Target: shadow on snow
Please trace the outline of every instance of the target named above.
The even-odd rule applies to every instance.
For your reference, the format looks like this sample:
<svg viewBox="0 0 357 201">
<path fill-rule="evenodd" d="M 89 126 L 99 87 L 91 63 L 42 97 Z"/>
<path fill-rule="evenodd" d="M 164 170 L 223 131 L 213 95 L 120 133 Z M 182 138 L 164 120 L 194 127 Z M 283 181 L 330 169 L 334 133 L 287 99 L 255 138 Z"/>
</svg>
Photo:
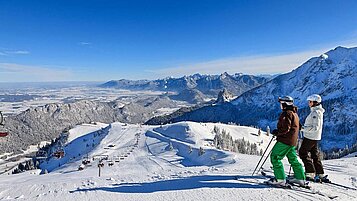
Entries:
<svg viewBox="0 0 357 201">
<path fill-rule="evenodd" d="M 167 191 L 175 191 L 195 189 L 204 188 L 267 188 L 267 186 L 265 185 L 252 182 L 244 182 L 242 183 L 235 179 L 257 179 L 262 177 L 252 176 L 232 176 L 210 175 L 205 175 L 203 176 L 195 176 L 184 178 L 168 180 L 151 182 L 145 183 L 127 183 L 115 184 L 111 187 L 100 187 L 84 189 L 79 189 L 71 191 L 69 193 L 81 192 L 100 191 L 104 191 L 122 193 L 149 193 Z"/>
</svg>

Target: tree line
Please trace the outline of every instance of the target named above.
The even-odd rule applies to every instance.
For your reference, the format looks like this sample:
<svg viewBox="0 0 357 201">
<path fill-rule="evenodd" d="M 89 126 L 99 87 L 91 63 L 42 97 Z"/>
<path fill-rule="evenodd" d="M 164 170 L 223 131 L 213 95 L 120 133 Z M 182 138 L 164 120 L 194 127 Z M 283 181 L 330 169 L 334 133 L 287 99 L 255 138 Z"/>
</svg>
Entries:
<svg viewBox="0 0 357 201">
<path fill-rule="evenodd" d="M 213 133 L 215 136 L 213 140 L 214 146 L 218 149 L 239 153 L 253 155 L 260 155 L 264 154 L 262 149 L 258 150 L 258 147 L 256 143 L 251 143 L 247 140 L 244 139 L 244 137 L 241 139 L 237 139 L 233 140 L 233 139 L 229 132 L 228 132 L 224 129 L 220 129 L 216 126 L 214 126 Z"/>
</svg>

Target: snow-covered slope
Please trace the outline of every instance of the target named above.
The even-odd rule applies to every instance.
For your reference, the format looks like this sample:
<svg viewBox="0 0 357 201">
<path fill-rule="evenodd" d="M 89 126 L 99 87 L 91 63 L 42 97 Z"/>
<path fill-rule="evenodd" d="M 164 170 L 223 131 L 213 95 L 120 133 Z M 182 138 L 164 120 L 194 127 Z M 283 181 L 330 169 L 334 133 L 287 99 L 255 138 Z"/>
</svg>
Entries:
<svg viewBox="0 0 357 201">
<path fill-rule="evenodd" d="M 68 143 L 63 146 L 65 153 L 65 157 L 58 159 L 53 157 L 48 161 L 41 164 L 41 169 L 46 169 L 51 172 L 64 164 L 78 160 L 84 157 L 103 156 L 107 156 L 113 160 L 118 157 L 122 157 L 129 153 L 115 153 L 119 150 L 117 144 L 121 144 L 127 140 L 135 140 L 126 146 L 131 148 L 139 143 L 138 139 L 140 132 L 145 134 L 145 147 L 150 154 L 159 155 L 163 152 L 166 153 L 160 158 L 166 158 L 167 161 L 172 160 L 172 156 L 178 156 L 182 159 L 176 161 L 179 166 L 216 165 L 234 161 L 234 156 L 227 152 L 215 149 L 213 142 L 214 135 L 213 131 L 215 126 L 220 129 L 223 129 L 232 136 L 233 139 L 244 139 L 251 143 L 256 143 L 259 149 L 265 150 L 270 137 L 264 134 L 258 135 L 257 129 L 253 128 L 231 125 L 207 123 L 203 124 L 191 122 L 181 122 L 162 126 L 141 126 L 118 123 L 114 123 L 109 125 L 98 123 L 96 125 L 88 124 L 77 126 L 69 131 L 69 138 Z M 207 153 L 198 158 L 198 151 L 200 147 L 204 148 Z M 211 160 L 211 156 L 215 156 L 216 160 Z M 171 150 L 168 146 L 172 144 Z M 193 150 L 189 153 L 190 147 Z M 110 145 L 114 147 L 107 147 Z"/>
<path fill-rule="evenodd" d="M 153 200 L 157 201 L 176 200 L 273 200 L 328 200 L 328 198 L 320 195 L 280 189 L 274 189 L 257 183 L 266 179 L 261 176 L 250 176 L 260 156 L 239 154 L 215 149 L 211 144 L 213 137 L 212 131 L 215 126 L 226 130 L 236 139 L 243 137 L 251 142 L 263 142 L 260 148 L 265 148 L 271 138 L 263 132 L 259 137 L 257 129 L 232 125 L 204 123 L 183 122 L 164 126 L 147 126 L 118 123 L 107 125 L 102 124 L 94 125 L 83 125 L 70 130 L 70 137 L 71 141 L 66 144 L 66 156 L 79 156 L 57 167 L 59 160 L 51 159 L 48 164 L 43 164 L 43 168 L 57 165 L 50 174 L 38 175 L 34 172 L 26 172 L 15 175 L 0 175 L 0 200 L 73 200 Z M 357 172 L 355 168 L 357 161 L 356 156 L 337 160 L 325 161 L 326 173 L 335 181 L 352 188 L 357 188 Z M 325 193 L 338 196 L 337 200 L 354 200 L 357 196 L 357 191 L 328 185 L 312 184 L 313 188 Z M 81 163 L 83 157 L 92 161 L 81 171 L 77 170 Z M 199 147 L 203 147 L 206 152 L 199 157 L 198 153 Z M 104 167 L 98 168 L 98 161 L 103 158 Z M 94 142 L 95 146 L 86 147 L 87 142 Z M 269 170 L 270 164 L 268 160 L 264 167 Z M 285 165 L 286 172 L 290 166 Z M 187 147 L 192 147 L 192 153 Z"/>
</svg>

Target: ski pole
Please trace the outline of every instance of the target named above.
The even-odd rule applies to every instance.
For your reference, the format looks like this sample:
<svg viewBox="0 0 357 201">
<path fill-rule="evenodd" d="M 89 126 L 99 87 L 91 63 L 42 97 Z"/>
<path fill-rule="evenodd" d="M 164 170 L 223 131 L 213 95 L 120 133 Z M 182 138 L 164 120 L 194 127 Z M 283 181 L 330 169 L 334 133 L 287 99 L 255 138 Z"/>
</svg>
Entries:
<svg viewBox="0 0 357 201">
<path fill-rule="evenodd" d="M 254 170 L 252 174 L 252 177 L 254 175 L 260 163 L 268 149 L 274 138 L 274 136 L 273 136 L 268 145 L 262 156 L 259 161 Z"/>
<path fill-rule="evenodd" d="M 272 150 L 271 150 L 268 155 L 267 155 L 265 159 L 261 165 L 259 169 L 260 171 L 263 167 L 263 166 L 267 160 L 268 158 L 271 154 Z"/>
<path fill-rule="evenodd" d="M 290 165 L 288 176 L 290 177 L 291 175 L 290 176 L 291 172 L 292 166 Z"/>
</svg>

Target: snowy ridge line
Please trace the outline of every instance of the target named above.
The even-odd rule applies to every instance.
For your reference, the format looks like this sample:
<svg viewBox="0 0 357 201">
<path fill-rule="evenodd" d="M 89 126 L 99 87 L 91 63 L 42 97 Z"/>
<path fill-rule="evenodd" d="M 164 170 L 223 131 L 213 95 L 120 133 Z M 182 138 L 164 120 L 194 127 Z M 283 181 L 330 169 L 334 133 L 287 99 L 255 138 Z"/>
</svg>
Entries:
<svg viewBox="0 0 357 201">
<path fill-rule="evenodd" d="M 189 153 L 189 149 L 190 145 L 187 145 L 187 143 L 180 141 L 167 137 L 160 133 L 153 131 L 148 131 L 145 136 L 156 138 L 162 141 L 169 143 L 171 142 L 175 150 L 177 150 L 177 155 L 183 157 L 181 164 L 185 166 L 192 166 L 203 165 L 212 166 L 222 164 L 224 163 L 224 161 L 218 159 L 223 159 L 230 155 L 223 152 L 224 151 L 219 151 L 215 149 L 205 149 L 205 154 L 201 155 L 203 156 L 198 157 L 199 149 L 196 147 L 192 145 L 191 147 L 193 152 Z M 210 158 L 213 156 L 217 157 L 214 161 Z"/>
</svg>

